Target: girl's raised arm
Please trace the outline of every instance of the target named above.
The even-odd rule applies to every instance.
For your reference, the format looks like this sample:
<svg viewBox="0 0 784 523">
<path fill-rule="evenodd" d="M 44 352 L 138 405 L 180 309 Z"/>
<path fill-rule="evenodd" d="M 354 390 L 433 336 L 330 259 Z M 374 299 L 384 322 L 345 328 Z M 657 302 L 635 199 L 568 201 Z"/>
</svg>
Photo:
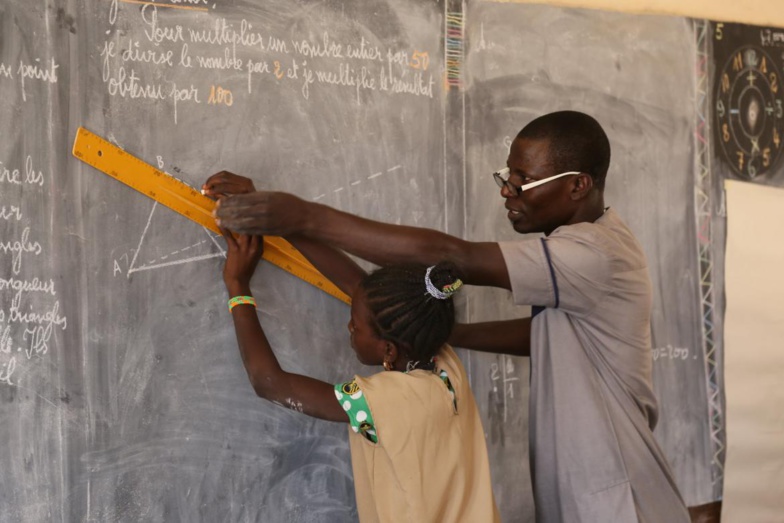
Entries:
<svg viewBox="0 0 784 523">
<path fill-rule="evenodd" d="M 286 372 L 280 366 L 260 325 L 254 305 L 250 304 L 233 305 L 231 311 L 241 356 L 251 383 L 257 395 L 268 400 L 309 415 L 323 419 L 340 422 L 349 422 L 348 416 L 335 398 L 334 385 L 305 376 Z M 222 230 L 228 246 L 227 258 L 223 276 L 230 297 L 250 297 L 250 280 L 262 254 L 263 243 L 262 237 L 241 235 L 235 239 L 228 230 Z"/>
</svg>

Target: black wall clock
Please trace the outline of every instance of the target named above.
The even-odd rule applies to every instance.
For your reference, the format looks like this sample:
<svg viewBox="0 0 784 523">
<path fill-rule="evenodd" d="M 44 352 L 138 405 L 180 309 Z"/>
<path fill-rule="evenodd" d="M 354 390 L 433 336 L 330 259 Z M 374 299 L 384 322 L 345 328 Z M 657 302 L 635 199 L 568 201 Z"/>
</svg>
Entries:
<svg viewBox="0 0 784 523">
<path fill-rule="evenodd" d="M 713 30 L 716 72 L 714 86 L 714 134 L 719 154 L 738 177 L 749 180 L 763 178 L 778 165 L 784 145 L 784 79 L 782 75 L 782 49 L 772 45 L 772 39 L 766 43 L 764 35 L 771 36 L 771 30 L 757 27 L 716 23 Z"/>
</svg>

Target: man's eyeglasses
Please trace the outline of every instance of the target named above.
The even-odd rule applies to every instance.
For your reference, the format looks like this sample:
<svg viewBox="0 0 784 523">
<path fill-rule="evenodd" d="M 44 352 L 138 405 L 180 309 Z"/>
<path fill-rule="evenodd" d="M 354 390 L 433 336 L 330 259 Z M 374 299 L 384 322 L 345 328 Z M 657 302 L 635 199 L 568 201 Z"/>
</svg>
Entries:
<svg viewBox="0 0 784 523">
<path fill-rule="evenodd" d="M 572 171 L 564 172 L 556 175 L 519 186 L 516 186 L 510 182 L 508 178 L 510 171 L 508 167 L 493 173 L 494 180 L 500 188 L 506 187 L 512 194 L 518 195 L 525 191 L 539 186 L 559 178 L 569 175 L 578 175 L 582 172 Z"/>
</svg>

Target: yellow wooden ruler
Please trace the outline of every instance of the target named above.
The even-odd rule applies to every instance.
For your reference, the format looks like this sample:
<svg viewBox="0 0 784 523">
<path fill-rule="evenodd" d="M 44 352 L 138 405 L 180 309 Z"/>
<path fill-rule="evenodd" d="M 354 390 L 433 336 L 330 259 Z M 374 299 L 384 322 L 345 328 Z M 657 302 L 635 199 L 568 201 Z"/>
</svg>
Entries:
<svg viewBox="0 0 784 523">
<path fill-rule="evenodd" d="M 215 202 L 181 181 L 159 170 L 85 129 L 80 127 L 77 132 L 72 154 L 77 158 L 145 195 L 214 232 L 220 234 L 212 214 Z M 265 237 L 263 258 L 268 261 L 346 303 L 350 303 L 350 298 L 325 277 L 298 251 L 290 243 L 279 237 Z"/>
</svg>

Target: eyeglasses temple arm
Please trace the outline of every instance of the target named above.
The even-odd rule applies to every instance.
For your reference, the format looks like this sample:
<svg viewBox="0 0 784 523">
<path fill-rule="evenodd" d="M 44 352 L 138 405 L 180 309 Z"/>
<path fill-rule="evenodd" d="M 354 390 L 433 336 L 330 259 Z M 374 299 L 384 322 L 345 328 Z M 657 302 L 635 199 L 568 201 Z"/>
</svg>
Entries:
<svg viewBox="0 0 784 523">
<path fill-rule="evenodd" d="M 539 186 L 567 175 L 578 175 L 582 173 L 574 171 L 569 171 L 547 178 L 526 184 L 525 184 L 520 187 L 520 191 L 522 192 Z"/>
</svg>

